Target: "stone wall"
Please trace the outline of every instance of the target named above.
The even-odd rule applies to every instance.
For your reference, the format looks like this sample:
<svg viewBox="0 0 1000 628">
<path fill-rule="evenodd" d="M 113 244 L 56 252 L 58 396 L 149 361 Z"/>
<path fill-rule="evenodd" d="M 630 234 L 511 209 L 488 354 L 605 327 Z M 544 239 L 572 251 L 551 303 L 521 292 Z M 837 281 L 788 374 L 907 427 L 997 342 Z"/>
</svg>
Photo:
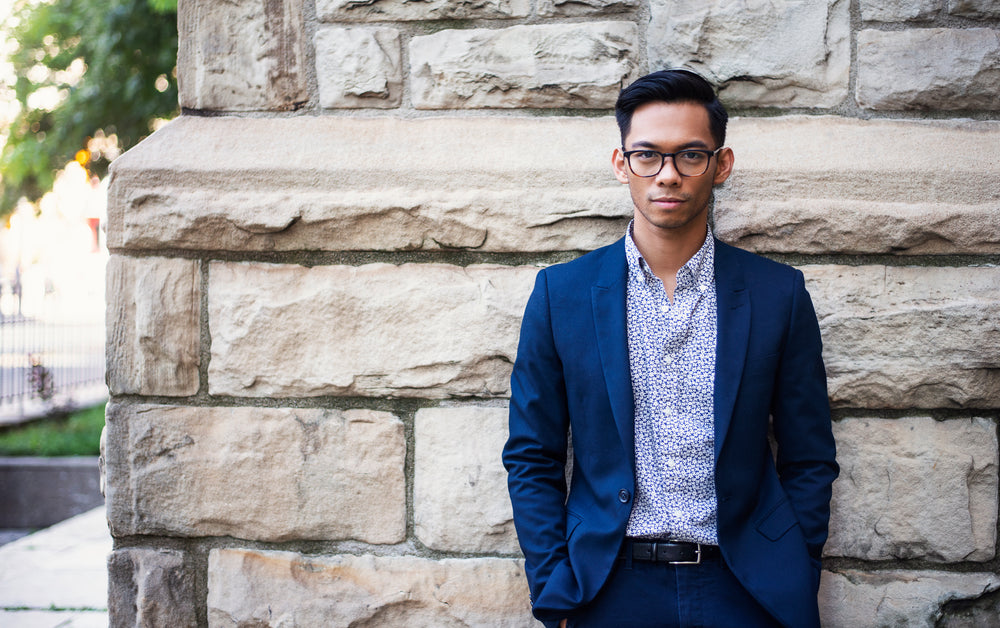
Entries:
<svg viewBox="0 0 1000 628">
<path fill-rule="evenodd" d="M 997 546 L 998 422 L 1000 416 L 1000 11 L 994 0 L 770 0 L 425 0 L 180 0 L 179 76 L 184 114 L 114 163 L 109 203 L 109 402 L 105 457 L 108 513 L 116 548 L 109 561 L 113 626 L 533 626 L 498 452 L 505 438 L 508 379 L 522 310 L 538 267 L 567 259 L 620 237 L 632 209 L 609 167 L 618 134 L 610 111 L 620 86 L 650 70 L 685 64 L 721 82 L 723 99 L 735 115 L 729 131 L 737 172 L 716 194 L 713 225 L 721 239 L 802 267 L 821 320 L 842 474 L 835 486 L 832 528 L 820 595 L 825 626 L 987 626 L 1000 610 Z"/>
</svg>

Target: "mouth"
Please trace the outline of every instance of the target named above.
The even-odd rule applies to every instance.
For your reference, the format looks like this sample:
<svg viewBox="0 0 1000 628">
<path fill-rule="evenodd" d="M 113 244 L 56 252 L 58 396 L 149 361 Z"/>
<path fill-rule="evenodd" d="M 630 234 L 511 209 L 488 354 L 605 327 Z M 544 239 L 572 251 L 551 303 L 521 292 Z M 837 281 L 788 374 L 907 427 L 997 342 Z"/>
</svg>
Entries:
<svg viewBox="0 0 1000 628">
<path fill-rule="evenodd" d="M 651 199 L 651 203 L 652 203 L 658 206 L 665 207 L 669 208 L 676 207 L 684 203 L 687 199 L 672 197 L 663 197 Z"/>
</svg>

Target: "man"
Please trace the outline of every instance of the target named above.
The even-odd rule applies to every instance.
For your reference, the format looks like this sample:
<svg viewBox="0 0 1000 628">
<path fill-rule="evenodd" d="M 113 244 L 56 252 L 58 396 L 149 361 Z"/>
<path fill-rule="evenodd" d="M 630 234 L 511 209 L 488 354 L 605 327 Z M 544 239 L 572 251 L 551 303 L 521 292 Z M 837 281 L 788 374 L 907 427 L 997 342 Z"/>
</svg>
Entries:
<svg viewBox="0 0 1000 628">
<path fill-rule="evenodd" d="M 837 474 L 818 322 L 799 271 L 715 241 L 706 219 L 713 188 L 731 174 L 735 155 L 724 144 L 727 115 L 710 84 L 694 72 L 670 69 L 643 77 L 622 91 L 615 108 L 623 142 L 611 160 L 616 179 L 628 185 L 636 211 L 623 239 L 571 262 L 541 270 L 526 309 L 511 382 L 510 435 L 503 456 L 535 616 L 549 626 L 791 626 L 819 626 L 817 602 L 821 552 L 827 533 L 832 482 Z M 570 434 L 573 456 L 568 491 L 565 470 Z M 772 432 L 777 454 L 773 457 L 768 433 Z"/>
</svg>

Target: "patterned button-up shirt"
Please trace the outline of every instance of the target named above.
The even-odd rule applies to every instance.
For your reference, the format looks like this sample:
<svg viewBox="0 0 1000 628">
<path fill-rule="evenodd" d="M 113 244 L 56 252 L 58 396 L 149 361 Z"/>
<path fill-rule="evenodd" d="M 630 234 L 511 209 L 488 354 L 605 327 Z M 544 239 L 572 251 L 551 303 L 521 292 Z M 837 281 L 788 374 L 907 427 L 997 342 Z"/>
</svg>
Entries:
<svg viewBox="0 0 1000 628">
<path fill-rule="evenodd" d="M 678 271 L 672 304 L 660 279 L 653 274 L 634 244 L 630 223 L 625 241 L 628 266 L 627 305 L 628 348 L 635 409 L 635 452 L 636 494 L 627 529 L 628 536 L 717 544 L 717 504 L 714 482 L 714 419 L 713 402 L 717 332 L 717 304 L 714 274 L 714 241 L 710 231 L 698 252 Z"/>
</svg>

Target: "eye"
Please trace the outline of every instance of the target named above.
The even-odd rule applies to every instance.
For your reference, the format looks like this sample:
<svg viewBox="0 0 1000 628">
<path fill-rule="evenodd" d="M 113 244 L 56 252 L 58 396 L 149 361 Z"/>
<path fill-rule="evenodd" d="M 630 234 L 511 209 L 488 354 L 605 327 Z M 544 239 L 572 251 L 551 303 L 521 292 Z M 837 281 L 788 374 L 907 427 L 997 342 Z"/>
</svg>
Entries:
<svg viewBox="0 0 1000 628">
<path fill-rule="evenodd" d="M 658 152 L 652 151 L 638 151 L 632 153 L 632 159 L 637 160 L 643 162 L 660 162 L 661 156 Z"/>
<path fill-rule="evenodd" d="M 676 158 L 689 162 L 695 163 L 704 160 L 706 157 L 705 153 L 697 151 L 684 151 L 677 153 Z"/>
</svg>

